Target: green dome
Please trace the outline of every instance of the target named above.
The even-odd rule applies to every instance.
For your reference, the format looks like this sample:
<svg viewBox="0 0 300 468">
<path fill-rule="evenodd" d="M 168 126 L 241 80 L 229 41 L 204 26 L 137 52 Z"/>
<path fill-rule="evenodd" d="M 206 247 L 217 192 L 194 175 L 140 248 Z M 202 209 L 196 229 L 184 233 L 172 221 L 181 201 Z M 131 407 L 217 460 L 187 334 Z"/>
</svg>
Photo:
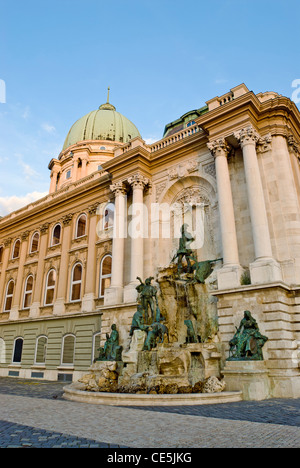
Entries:
<svg viewBox="0 0 300 468">
<path fill-rule="evenodd" d="M 90 140 L 107 140 L 125 143 L 136 137 L 140 137 L 140 133 L 134 124 L 128 119 L 117 111 L 113 105 L 108 102 L 99 107 L 99 109 L 89 113 L 75 122 L 71 128 L 67 136 L 63 147 L 63 151 L 67 148 L 81 141 Z"/>
</svg>

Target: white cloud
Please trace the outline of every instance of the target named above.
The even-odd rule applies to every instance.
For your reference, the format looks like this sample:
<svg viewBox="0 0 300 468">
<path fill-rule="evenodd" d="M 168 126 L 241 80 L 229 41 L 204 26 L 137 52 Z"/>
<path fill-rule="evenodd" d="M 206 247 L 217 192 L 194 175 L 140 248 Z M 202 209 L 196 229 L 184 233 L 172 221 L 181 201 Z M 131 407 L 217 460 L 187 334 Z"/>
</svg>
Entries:
<svg viewBox="0 0 300 468">
<path fill-rule="evenodd" d="M 41 123 L 41 128 L 48 133 L 51 134 L 55 133 L 56 129 L 54 126 L 48 123 L 43 123 L 42 125 Z"/>
<path fill-rule="evenodd" d="M 4 216 L 12 212 L 24 207 L 29 204 L 46 196 L 49 192 L 38 192 L 34 191 L 23 196 L 18 196 L 0 197 L 0 216 Z"/>
<path fill-rule="evenodd" d="M 148 137 L 150 138 L 145 138 L 145 143 L 149 145 L 150 145 L 160 140 L 162 138 L 158 138 Z"/>
</svg>

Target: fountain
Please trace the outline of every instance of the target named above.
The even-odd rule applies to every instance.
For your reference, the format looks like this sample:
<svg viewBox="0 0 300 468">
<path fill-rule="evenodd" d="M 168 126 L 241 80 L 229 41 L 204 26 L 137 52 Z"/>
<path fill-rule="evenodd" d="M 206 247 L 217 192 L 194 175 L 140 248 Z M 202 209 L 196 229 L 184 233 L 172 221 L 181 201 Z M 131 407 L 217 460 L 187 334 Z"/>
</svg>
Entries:
<svg viewBox="0 0 300 468">
<path fill-rule="evenodd" d="M 222 259 L 198 262 L 193 251 L 188 248 L 190 238 L 185 225 L 183 225 L 179 248 L 169 267 L 159 270 L 155 285 L 151 276 L 144 281 L 139 277 L 137 309 L 133 316 L 129 333 L 130 340 L 125 348 L 120 347 L 116 325 L 112 325 L 111 336 L 107 335 L 104 347 L 100 349 L 99 357 L 91 367 L 90 372 L 77 383 L 66 390 L 65 397 L 82 401 L 82 394 L 89 393 L 89 401 L 110 404 L 131 404 L 141 405 L 158 404 L 163 405 L 200 404 L 212 402 L 238 401 L 242 398 L 240 392 L 226 392 L 224 381 L 221 377 L 221 345 L 218 335 L 217 307 L 214 296 L 209 293 L 214 281 L 214 269 Z"/>
</svg>

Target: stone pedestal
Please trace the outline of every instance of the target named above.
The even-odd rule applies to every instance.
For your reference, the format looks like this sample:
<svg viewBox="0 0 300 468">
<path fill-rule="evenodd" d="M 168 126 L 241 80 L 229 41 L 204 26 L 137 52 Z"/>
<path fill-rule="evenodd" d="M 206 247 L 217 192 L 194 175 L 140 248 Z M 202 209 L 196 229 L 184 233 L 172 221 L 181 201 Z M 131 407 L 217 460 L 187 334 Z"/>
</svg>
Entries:
<svg viewBox="0 0 300 468">
<path fill-rule="evenodd" d="M 240 265 L 226 265 L 221 268 L 221 269 L 217 271 L 217 275 L 218 289 L 222 290 L 223 289 L 231 289 L 233 288 L 240 287 L 241 283 L 241 277 L 244 271 Z"/>
<path fill-rule="evenodd" d="M 254 400 L 258 401 L 270 398 L 270 384 L 268 372 L 264 361 L 226 361 L 225 368 L 221 371 L 224 375 L 226 384 L 226 391 L 242 391 L 244 400 Z"/>
<path fill-rule="evenodd" d="M 250 268 L 251 282 L 253 284 L 257 284 L 272 283 L 278 281 L 282 281 L 282 274 L 280 265 L 274 259 L 270 258 L 264 259 L 259 259 L 254 262 L 250 264 Z"/>
</svg>

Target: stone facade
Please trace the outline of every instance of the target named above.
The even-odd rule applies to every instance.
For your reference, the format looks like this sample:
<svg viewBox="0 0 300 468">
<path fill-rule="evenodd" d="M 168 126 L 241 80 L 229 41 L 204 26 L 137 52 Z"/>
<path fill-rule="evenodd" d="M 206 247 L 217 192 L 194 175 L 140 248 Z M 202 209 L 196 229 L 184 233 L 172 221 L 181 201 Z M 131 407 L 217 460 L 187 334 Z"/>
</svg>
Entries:
<svg viewBox="0 0 300 468">
<path fill-rule="evenodd" d="M 300 282 L 300 175 L 299 162 L 300 116 L 298 109 L 291 100 L 276 93 L 253 94 L 243 83 L 223 96 L 214 98 L 182 129 L 173 133 L 168 125 L 168 136 L 149 146 L 139 136 L 124 144 L 114 141 L 82 141 L 65 150 L 50 163 L 51 177 L 50 192 L 48 196 L 0 219 L 0 375 L 31 376 L 36 366 L 44 378 L 57 379 L 59 374 L 77 377 L 86 373 L 113 322 L 117 324 L 122 344 L 126 347 L 131 320 L 136 308 L 138 278 L 157 277 L 160 270 L 169 266 L 177 246 L 176 230 L 180 224 L 176 207 L 199 206 L 200 225 L 193 228 L 199 238 L 196 248 L 198 261 L 223 259 L 208 281 L 211 296 L 217 298 L 218 336 L 222 349 L 222 367 L 225 374 L 229 343 L 244 311 L 249 309 L 263 332 L 269 339 L 264 348 L 264 355 L 268 396 L 283 397 L 300 397 L 300 380 L 298 346 L 300 341 L 299 312 Z M 47 349 L 42 362 L 36 362 L 39 337 L 47 338 Z M 64 352 L 72 347 L 70 362 L 64 362 Z M 22 359 L 16 355 L 16 347 L 22 345 Z M 37 232 L 38 246 L 34 248 L 33 237 Z M 192 212 L 189 217 L 191 229 L 195 220 Z M 107 214 L 109 206 L 113 206 L 111 219 Z M 164 217 L 169 206 L 174 208 Z M 129 235 L 134 225 L 135 235 Z"/>
</svg>

